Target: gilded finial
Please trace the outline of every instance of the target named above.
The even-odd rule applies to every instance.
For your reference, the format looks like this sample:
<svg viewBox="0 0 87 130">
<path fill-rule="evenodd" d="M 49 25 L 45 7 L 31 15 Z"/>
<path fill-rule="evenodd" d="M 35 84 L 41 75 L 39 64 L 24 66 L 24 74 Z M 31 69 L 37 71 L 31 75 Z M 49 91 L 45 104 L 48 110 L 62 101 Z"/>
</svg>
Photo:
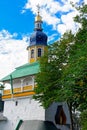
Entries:
<svg viewBox="0 0 87 130">
<path fill-rule="evenodd" d="M 42 19 L 40 15 L 40 7 L 38 3 L 37 8 L 37 15 L 35 19 L 35 22 L 40 21 L 42 21 Z"/>
<path fill-rule="evenodd" d="M 38 3 L 37 8 L 38 16 L 40 12 L 40 7 Z"/>
</svg>

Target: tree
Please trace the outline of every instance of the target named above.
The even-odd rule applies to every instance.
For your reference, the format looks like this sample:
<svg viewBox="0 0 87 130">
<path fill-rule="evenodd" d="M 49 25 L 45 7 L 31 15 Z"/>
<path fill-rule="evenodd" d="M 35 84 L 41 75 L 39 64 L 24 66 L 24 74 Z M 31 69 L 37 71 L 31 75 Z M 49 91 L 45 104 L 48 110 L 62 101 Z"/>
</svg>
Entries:
<svg viewBox="0 0 87 130">
<path fill-rule="evenodd" d="M 34 98 L 40 101 L 45 108 L 49 106 L 52 102 L 57 101 L 59 102 L 66 101 L 69 107 L 71 115 L 71 119 L 72 117 L 72 111 L 77 110 L 84 111 L 87 107 L 87 63 L 87 5 L 82 5 L 82 6 L 78 8 L 80 15 L 75 17 L 75 21 L 81 24 L 81 29 L 80 27 L 78 31 L 74 36 L 71 32 L 71 31 L 65 33 L 60 40 L 61 41 L 56 42 L 50 46 L 49 45 L 48 52 L 45 56 L 41 58 L 40 63 L 40 72 L 36 77 L 37 86 L 39 86 L 35 89 L 36 95 L 35 94 Z"/>
<path fill-rule="evenodd" d="M 80 119 L 81 125 L 82 130 L 87 130 L 87 110 L 85 110 L 85 111 L 81 113 Z"/>
<path fill-rule="evenodd" d="M 62 98 L 62 94 L 60 92 L 62 89 L 62 84 L 61 80 L 62 72 L 64 65 L 62 64 L 65 64 L 67 62 L 69 47 L 68 43 L 72 42 L 73 38 L 74 38 L 72 34 L 70 33 L 72 32 L 68 32 L 66 33 L 65 33 L 63 37 L 60 41 L 56 42 L 53 44 L 49 46 L 48 51 L 41 59 L 40 62 L 40 71 L 37 75 L 36 78 L 37 86 L 39 86 L 35 89 L 36 95 L 35 94 L 34 98 L 40 101 L 45 108 L 49 106 L 52 102 L 57 101 L 62 101 L 66 100 Z"/>
<path fill-rule="evenodd" d="M 35 90 L 36 94 L 34 97 L 35 99 L 40 101 L 42 103 L 43 107 L 47 108 L 49 105 L 55 101 L 56 102 L 65 102 L 65 100 L 68 104 L 70 109 L 71 118 L 72 116 L 72 107 L 71 100 L 72 98 L 73 99 L 71 95 L 69 89 L 64 89 L 62 78 L 63 72 L 65 68 L 68 61 L 69 53 L 70 49 L 72 45 L 71 43 L 74 41 L 74 35 L 73 35 L 70 30 L 69 32 L 66 32 L 60 40 L 49 46 L 48 51 L 41 59 L 40 62 L 40 71 L 37 75 L 36 78 L 37 86 Z M 69 97 L 71 96 L 71 98 Z"/>
<path fill-rule="evenodd" d="M 68 63 L 64 71 L 63 78 L 64 76 L 64 85 L 67 86 L 68 89 L 70 89 L 70 91 L 73 95 L 73 98 L 75 101 L 73 105 L 73 107 L 81 111 L 85 110 L 87 107 L 87 92 L 86 94 L 87 88 L 87 5 L 82 4 L 84 5 L 80 7 L 79 8 L 80 15 L 75 17 L 75 21 L 80 23 L 81 24 L 81 28 L 78 31 L 75 37 L 74 43 L 70 52 L 69 59 L 68 58 Z M 66 90 L 66 87 L 65 88 Z"/>
</svg>

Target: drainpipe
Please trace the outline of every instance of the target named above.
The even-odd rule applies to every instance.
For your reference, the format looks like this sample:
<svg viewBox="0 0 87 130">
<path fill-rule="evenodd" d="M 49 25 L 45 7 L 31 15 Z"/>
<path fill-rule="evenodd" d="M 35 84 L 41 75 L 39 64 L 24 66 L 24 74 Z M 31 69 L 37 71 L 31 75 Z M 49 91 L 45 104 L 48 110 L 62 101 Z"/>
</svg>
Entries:
<svg viewBox="0 0 87 130">
<path fill-rule="evenodd" d="M 17 125 L 15 129 L 15 130 L 19 130 L 20 127 L 23 122 L 23 120 L 20 120 Z"/>
<path fill-rule="evenodd" d="M 13 96 L 13 92 L 14 94 L 13 89 L 13 80 L 12 75 L 10 75 L 10 79 L 11 89 L 12 98 Z"/>
</svg>

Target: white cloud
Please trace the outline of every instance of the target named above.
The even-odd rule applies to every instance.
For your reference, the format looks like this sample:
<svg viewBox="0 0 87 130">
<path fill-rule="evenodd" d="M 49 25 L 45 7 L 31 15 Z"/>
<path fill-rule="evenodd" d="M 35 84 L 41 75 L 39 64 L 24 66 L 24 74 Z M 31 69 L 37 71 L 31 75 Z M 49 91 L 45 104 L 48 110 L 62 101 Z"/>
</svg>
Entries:
<svg viewBox="0 0 87 130">
<path fill-rule="evenodd" d="M 61 34 L 65 34 L 64 33 L 67 29 L 65 24 L 59 24 L 58 26 L 58 30 Z"/>
<path fill-rule="evenodd" d="M 62 35 L 65 31 L 69 30 L 72 30 L 73 34 L 74 33 L 78 30 L 78 26 L 77 25 L 73 20 L 73 19 L 76 15 L 78 12 L 75 11 L 74 13 L 74 11 L 69 13 L 65 15 L 63 15 L 61 16 L 61 20 L 63 24 L 59 24 L 58 27 L 58 29 L 61 33 Z"/>
<path fill-rule="evenodd" d="M 25 13 L 26 11 L 24 8 L 21 12 L 21 14 Z"/>
<path fill-rule="evenodd" d="M 5 76 L 11 72 L 13 69 L 14 71 L 14 68 L 21 65 L 22 64 L 26 63 L 28 61 L 27 57 L 28 59 L 27 49 L 26 51 L 27 43 L 24 39 L 22 40 L 17 40 L 13 38 L 15 35 L 16 34 L 11 35 L 8 31 L 4 30 L 5 31 L 1 31 L 0 34 L 0 79 L 4 76 Z M 20 56 L 19 54 L 20 52 Z"/>
<path fill-rule="evenodd" d="M 41 14 L 43 21 L 45 21 L 47 24 L 52 25 L 53 25 L 53 28 L 56 29 L 56 24 L 59 23 L 60 19 L 59 21 L 59 17 L 58 19 L 55 14 L 56 13 L 58 8 L 59 8 L 59 3 L 57 2 L 55 2 L 52 0 L 47 1 L 49 0 L 28 0 L 28 1 L 25 6 L 25 9 L 31 9 L 34 15 L 35 14 L 37 13 L 37 7 L 38 3 L 42 8 L 41 9 Z"/>
<path fill-rule="evenodd" d="M 39 4 L 41 7 L 41 13 L 40 11 L 43 21 L 45 22 L 49 25 L 52 25 L 53 26 L 53 30 L 55 30 L 62 34 L 65 32 L 66 32 L 67 29 L 72 29 L 73 33 L 76 30 L 77 26 L 73 21 L 73 17 L 76 16 L 77 12 L 78 14 L 77 9 L 76 11 L 74 7 L 71 7 L 73 6 L 69 3 L 73 2 L 73 4 L 78 3 L 81 1 L 79 0 L 61 0 L 61 2 L 53 0 L 27 0 L 27 2 L 24 8 L 25 10 L 28 9 L 32 9 L 30 10 L 34 13 L 32 14 L 36 14 L 37 12 L 37 5 Z M 58 13 L 60 13 L 61 17 L 59 20 L 58 16 Z M 84 0 L 86 4 L 86 2 L 87 0 Z M 66 15 L 63 14 L 66 13 Z M 61 23 L 62 21 L 62 25 Z"/>
<path fill-rule="evenodd" d="M 11 34 L 6 30 L 3 29 L 0 33 L 0 40 L 6 39 L 10 39 L 16 37 L 17 35 L 17 33 Z"/>
<path fill-rule="evenodd" d="M 50 42 L 53 41 L 54 41 L 55 37 L 55 36 L 59 36 L 56 34 L 54 34 L 48 37 L 48 44 L 50 40 Z"/>
<path fill-rule="evenodd" d="M 87 4 L 87 0 L 84 0 L 84 3 Z"/>
<path fill-rule="evenodd" d="M 42 11 L 43 15 L 42 14 L 43 18 L 42 17 L 43 21 L 45 21 L 47 24 L 52 25 L 53 25 L 53 29 L 57 30 L 56 29 L 57 22 L 58 24 L 60 22 L 59 17 L 58 19 L 55 15 L 53 16 L 49 13 L 47 13 L 47 11 L 43 9 Z"/>
</svg>

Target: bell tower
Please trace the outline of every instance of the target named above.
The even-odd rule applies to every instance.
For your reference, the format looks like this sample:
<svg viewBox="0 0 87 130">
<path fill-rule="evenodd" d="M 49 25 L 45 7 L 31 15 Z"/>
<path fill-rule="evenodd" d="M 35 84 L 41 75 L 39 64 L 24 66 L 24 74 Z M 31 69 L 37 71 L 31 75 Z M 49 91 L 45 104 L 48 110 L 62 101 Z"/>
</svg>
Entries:
<svg viewBox="0 0 87 130">
<path fill-rule="evenodd" d="M 43 56 L 45 51 L 47 47 L 47 36 L 43 31 L 42 26 L 43 20 L 42 22 L 42 17 L 40 15 L 40 9 L 39 4 L 37 7 L 38 11 L 37 9 L 37 14 L 35 18 L 35 22 L 34 25 L 35 23 L 34 31 L 30 37 L 29 46 L 27 47 L 28 53 L 28 62 L 31 63 L 36 61 L 39 60 L 40 57 Z"/>
</svg>

